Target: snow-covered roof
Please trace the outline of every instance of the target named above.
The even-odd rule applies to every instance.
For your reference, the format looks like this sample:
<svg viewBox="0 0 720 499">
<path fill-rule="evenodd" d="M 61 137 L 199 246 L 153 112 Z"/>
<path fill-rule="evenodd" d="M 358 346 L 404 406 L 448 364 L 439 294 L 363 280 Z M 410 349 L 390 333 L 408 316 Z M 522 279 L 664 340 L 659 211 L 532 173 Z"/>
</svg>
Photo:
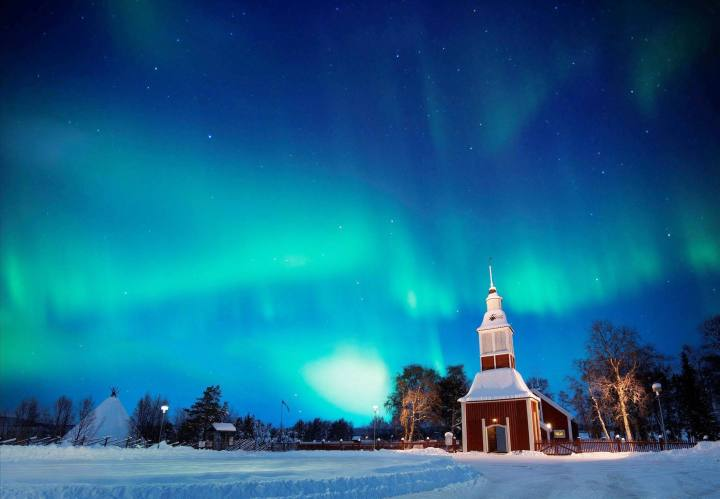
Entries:
<svg viewBox="0 0 720 499">
<path fill-rule="evenodd" d="M 94 409 L 89 417 L 89 423 L 80 436 L 86 439 L 109 437 L 113 439 L 123 439 L 128 437 L 130 419 L 123 405 L 116 396 L 110 396 L 101 403 L 98 407 Z M 65 440 L 71 441 L 76 439 L 79 430 L 78 425 L 71 429 L 65 436 Z"/>
<path fill-rule="evenodd" d="M 212 423 L 212 426 L 214 430 L 219 431 L 236 432 L 236 429 L 234 425 L 230 423 Z"/>
<path fill-rule="evenodd" d="M 480 331 L 499 328 L 504 327 L 509 327 L 510 325 L 507 321 L 507 317 L 502 309 L 496 309 L 494 310 L 488 310 L 484 315 L 482 323 L 477 330 Z"/>
<path fill-rule="evenodd" d="M 463 397 L 458 400 L 462 402 L 482 401 L 511 399 L 528 398 L 539 399 L 527 386 L 519 372 L 513 368 L 501 368 L 483 371 L 476 374 L 469 392 Z"/>
<path fill-rule="evenodd" d="M 571 419 L 575 418 L 565 409 L 556 402 L 550 398 L 545 395 L 537 389 L 530 390 L 536 395 L 562 413 L 567 417 Z"/>
</svg>

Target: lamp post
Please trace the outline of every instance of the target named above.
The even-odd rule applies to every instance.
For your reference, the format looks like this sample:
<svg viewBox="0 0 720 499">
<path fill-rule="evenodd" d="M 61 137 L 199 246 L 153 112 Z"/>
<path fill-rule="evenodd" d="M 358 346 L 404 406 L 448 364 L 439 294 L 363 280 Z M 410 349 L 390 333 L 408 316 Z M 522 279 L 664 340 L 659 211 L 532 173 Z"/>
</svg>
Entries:
<svg viewBox="0 0 720 499">
<path fill-rule="evenodd" d="M 167 404 L 165 404 L 161 406 L 162 415 L 161 418 L 161 422 L 158 441 L 158 449 L 160 448 L 160 444 L 162 436 L 162 433 L 164 422 L 165 413 L 168 411 L 169 407 Z"/>
<path fill-rule="evenodd" d="M 546 423 L 546 429 L 548 442 L 552 441 L 551 440 L 551 433 L 552 427 L 551 423 Z"/>
<path fill-rule="evenodd" d="M 372 406 L 373 410 L 373 450 L 376 450 L 377 446 L 376 444 L 377 440 L 376 437 L 376 433 L 377 417 L 379 408 L 377 404 Z"/>
<path fill-rule="evenodd" d="M 655 393 L 658 404 L 660 417 L 660 422 L 663 442 L 665 440 L 666 436 L 665 430 L 663 413 L 660 398 L 660 394 L 662 390 L 662 386 L 660 382 L 656 382 L 652 384 L 652 389 Z"/>
</svg>

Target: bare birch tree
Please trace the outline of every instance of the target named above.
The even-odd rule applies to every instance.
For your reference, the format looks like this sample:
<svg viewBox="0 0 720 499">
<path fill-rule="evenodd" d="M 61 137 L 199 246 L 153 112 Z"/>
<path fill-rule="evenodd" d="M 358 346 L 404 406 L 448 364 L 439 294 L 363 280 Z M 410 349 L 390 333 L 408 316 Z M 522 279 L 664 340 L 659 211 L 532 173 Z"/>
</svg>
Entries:
<svg viewBox="0 0 720 499">
<path fill-rule="evenodd" d="M 414 364 L 405 367 L 401 373 L 396 376 L 394 390 L 389 397 L 385 405 L 393 414 L 393 419 L 402 426 L 405 440 L 410 441 L 414 438 L 418 425 L 424 422 L 430 422 L 438 419 L 440 400 L 438 386 L 440 376 L 435 370 L 425 368 L 419 365 Z"/>
<path fill-rule="evenodd" d="M 61 436 L 64 434 L 71 422 L 73 405 L 72 400 L 62 394 L 55 402 L 53 406 L 52 425 L 53 436 Z"/>
<path fill-rule="evenodd" d="M 147 392 L 138 402 L 132 415 L 130 421 L 131 432 L 134 438 L 142 438 L 148 441 L 152 441 L 159 436 L 162 415 L 161 406 L 167 403 L 167 399 L 159 395 L 154 398 Z"/>
<path fill-rule="evenodd" d="M 589 396 L 595 413 L 595 417 L 599 424 L 606 439 L 611 439 L 605 422 L 605 418 L 603 415 L 604 410 L 601 404 L 602 404 L 604 389 L 596 384 L 592 384 L 588 385 Z"/>
<path fill-rule="evenodd" d="M 93 411 L 94 402 L 90 396 L 81 401 L 78 411 L 78 423 L 74 430 L 74 434 L 72 435 L 74 444 L 82 444 L 85 440 L 93 437 L 95 422 L 95 417 Z"/>
<path fill-rule="evenodd" d="M 400 415 L 400 423 L 403 428 L 405 441 L 412 441 L 414 437 L 416 429 L 416 425 L 425 421 L 430 421 L 434 419 L 437 413 L 438 395 L 437 390 L 433 389 L 425 389 L 426 387 L 410 389 L 404 394 L 402 401 L 403 404 Z"/>
<path fill-rule="evenodd" d="M 610 323 L 597 321 L 592 326 L 586 348 L 588 358 L 583 363 L 583 379 L 588 385 L 593 396 L 593 390 L 605 404 L 612 403 L 613 407 L 628 440 L 633 440 L 633 435 L 630 414 L 632 409 L 641 406 L 646 394 L 638 379 L 639 360 L 641 349 L 636 331 L 623 326 L 615 327 Z M 598 408 L 598 417 L 602 418 L 602 411 Z"/>
</svg>

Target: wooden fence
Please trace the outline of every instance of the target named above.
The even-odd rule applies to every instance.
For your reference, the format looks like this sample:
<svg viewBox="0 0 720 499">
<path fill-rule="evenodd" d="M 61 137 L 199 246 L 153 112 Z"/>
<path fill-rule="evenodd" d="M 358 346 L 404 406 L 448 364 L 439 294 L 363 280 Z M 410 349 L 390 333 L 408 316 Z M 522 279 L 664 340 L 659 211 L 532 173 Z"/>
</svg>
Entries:
<svg viewBox="0 0 720 499">
<path fill-rule="evenodd" d="M 696 442 L 683 441 L 665 442 L 661 441 L 625 441 L 617 439 L 613 440 L 577 440 L 573 441 L 563 440 L 554 440 L 549 442 L 545 441 L 536 443 L 536 450 L 544 453 L 548 455 L 567 455 L 575 453 L 598 452 L 655 452 L 667 450 L 682 449 L 690 448 L 696 445 Z"/>
<path fill-rule="evenodd" d="M 368 441 L 354 442 L 350 441 L 346 442 L 300 442 L 296 443 L 295 450 L 335 450 L 339 451 L 346 450 L 363 450 L 368 451 L 384 449 L 397 450 L 419 449 L 432 448 L 439 448 L 453 452 L 460 450 L 457 443 L 446 448 L 444 440 L 422 440 L 409 442 L 401 441 L 381 441 L 374 444 Z"/>
</svg>

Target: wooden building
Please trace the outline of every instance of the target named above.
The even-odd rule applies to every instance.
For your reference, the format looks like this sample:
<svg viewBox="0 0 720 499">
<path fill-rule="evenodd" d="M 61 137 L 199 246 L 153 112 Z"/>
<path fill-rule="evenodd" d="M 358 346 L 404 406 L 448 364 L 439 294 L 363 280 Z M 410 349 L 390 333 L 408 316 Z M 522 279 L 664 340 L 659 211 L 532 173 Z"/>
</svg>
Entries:
<svg viewBox="0 0 720 499">
<path fill-rule="evenodd" d="M 514 332 L 502 308 L 502 301 L 493 282 L 492 271 L 490 267 L 490 288 L 486 301 L 487 309 L 481 325 L 477 329 L 480 351 L 480 372 L 476 374 L 469 392 L 460 399 L 462 412 L 463 451 L 508 452 L 515 450 L 535 450 L 535 443 L 547 439 L 547 420 L 561 435 L 564 428 L 566 438 L 572 439 L 578 430 L 572 427 L 572 416 L 546 396 L 527 387 L 521 375 L 515 368 L 516 364 L 513 340 Z"/>
<path fill-rule="evenodd" d="M 211 448 L 215 450 L 223 450 L 233 445 L 236 432 L 236 427 L 230 423 L 212 423 L 211 428 L 206 433 L 206 439 L 205 448 Z"/>
<path fill-rule="evenodd" d="M 540 420 L 544 423 L 545 439 L 549 435 L 550 439 L 557 440 L 573 440 L 578 438 L 578 428 L 577 424 L 570 413 L 554 401 L 539 391 L 533 389 L 532 392 L 539 397 L 541 401 L 540 410 Z"/>
</svg>

